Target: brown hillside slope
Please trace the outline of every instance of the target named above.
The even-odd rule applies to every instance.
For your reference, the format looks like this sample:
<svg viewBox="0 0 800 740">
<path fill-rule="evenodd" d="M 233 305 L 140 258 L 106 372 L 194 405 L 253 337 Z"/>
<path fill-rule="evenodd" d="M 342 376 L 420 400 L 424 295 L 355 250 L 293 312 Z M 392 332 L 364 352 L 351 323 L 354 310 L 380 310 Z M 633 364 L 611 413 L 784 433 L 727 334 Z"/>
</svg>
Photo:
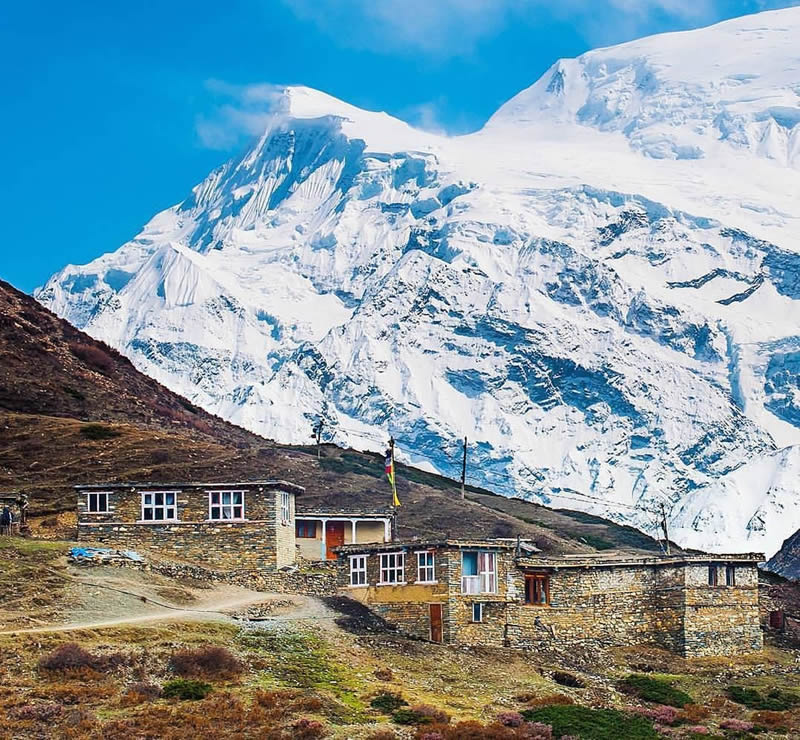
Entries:
<svg viewBox="0 0 800 740">
<path fill-rule="evenodd" d="M 298 507 L 386 508 L 390 501 L 380 456 L 325 446 L 320 462 L 312 449 L 282 446 L 234 426 L 198 408 L 137 371 L 126 358 L 63 321 L 29 297 L 0 280 L 0 491 L 22 491 L 31 496 L 33 511 L 71 510 L 74 506 L 74 484 L 112 481 L 249 480 L 261 478 L 284 478 L 307 487 Z M 655 542 L 634 530 L 573 512 L 555 512 L 530 503 L 500 498 L 473 488 L 463 502 L 453 481 L 399 465 L 399 494 L 403 502 L 398 521 L 400 536 L 533 536 L 542 548 L 553 551 L 578 551 L 622 545 L 657 550 Z"/>
</svg>

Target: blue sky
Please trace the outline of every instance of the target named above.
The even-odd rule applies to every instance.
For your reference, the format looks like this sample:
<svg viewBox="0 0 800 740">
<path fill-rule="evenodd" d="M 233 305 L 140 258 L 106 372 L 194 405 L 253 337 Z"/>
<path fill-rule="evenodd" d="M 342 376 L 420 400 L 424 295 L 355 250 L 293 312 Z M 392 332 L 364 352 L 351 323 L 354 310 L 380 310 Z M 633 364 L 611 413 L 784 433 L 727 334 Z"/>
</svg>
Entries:
<svg viewBox="0 0 800 740">
<path fill-rule="evenodd" d="M 3 144 L 4 183 L 0 277 L 29 292 L 66 263 L 83 263 L 131 239 L 154 213 L 185 198 L 192 186 L 242 146 L 254 130 L 253 118 L 241 109 L 242 92 L 259 83 L 309 85 L 368 109 L 383 110 L 423 127 L 457 134 L 477 129 L 506 99 L 535 81 L 556 59 L 651 33 L 695 27 L 759 10 L 798 4 L 798 0 L 517 0 L 182 0 L 125 2 L 42 0 L 36 3 L 8 0 L 0 9 L 1 135 Z"/>
</svg>

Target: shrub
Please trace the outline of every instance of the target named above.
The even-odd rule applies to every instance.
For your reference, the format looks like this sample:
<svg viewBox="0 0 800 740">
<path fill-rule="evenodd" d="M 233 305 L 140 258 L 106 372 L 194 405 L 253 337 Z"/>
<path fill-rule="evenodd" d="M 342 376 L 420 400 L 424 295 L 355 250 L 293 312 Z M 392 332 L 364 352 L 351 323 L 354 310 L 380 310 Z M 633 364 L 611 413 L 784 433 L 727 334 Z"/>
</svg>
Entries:
<svg viewBox="0 0 800 740">
<path fill-rule="evenodd" d="M 708 728 L 704 726 L 700 725 L 694 726 L 688 726 L 685 728 L 686 732 L 690 737 L 698 735 L 707 735 L 711 733 Z"/>
<path fill-rule="evenodd" d="M 414 725 L 431 724 L 432 721 L 430 717 L 420 714 L 412 709 L 399 709 L 392 714 L 392 721 L 401 725 Z"/>
<path fill-rule="evenodd" d="M 324 725 L 319 721 L 303 718 L 292 724 L 292 738 L 295 740 L 312 740 L 323 737 L 326 733 Z"/>
<path fill-rule="evenodd" d="M 123 704 L 128 705 L 140 704 L 149 701 L 153 701 L 161 697 L 162 692 L 161 688 L 157 685 L 144 682 L 138 682 L 128 686 L 123 695 Z"/>
<path fill-rule="evenodd" d="M 210 676 L 231 678 L 240 675 L 243 670 L 243 666 L 240 660 L 225 647 L 209 645 L 194 649 L 187 649 L 179 650 L 170 657 L 169 666 L 171 671 L 183 677 Z"/>
<path fill-rule="evenodd" d="M 618 740 L 622 738 L 629 740 L 657 740 L 658 736 L 650 721 L 644 717 L 628 715 L 614 709 L 596 709 L 575 705 L 569 706 L 552 706 L 522 711 L 522 715 L 528 721 L 551 725 L 553 736 L 574 735 L 586 740 Z"/>
<path fill-rule="evenodd" d="M 411 707 L 411 711 L 415 712 L 418 716 L 428 718 L 428 722 L 419 724 L 448 724 L 450 721 L 450 715 L 438 708 L 431 705 L 421 704 Z"/>
<path fill-rule="evenodd" d="M 107 671 L 125 663 L 125 658 L 120 654 L 114 654 L 106 656 L 93 654 L 76 643 L 64 643 L 39 660 L 38 667 L 43 670 L 50 671 L 67 671 L 85 669 L 96 671 Z"/>
<path fill-rule="evenodd" d="M 383 730 L 378 730 L 367 736 L 367 740 L 398 740 L 396 733 L 394 731 L 386 729 L 381 729 Z"/>
<path fill-rule="evenodd" d="M 115 438 L 121 436 L 122 432 L 107 425 L 98 423 L 91 423 L 81 426 L 80 430 L 80 434 L 87 439 L 92 440 L 102 440 Z"/>
<path fill-rule="evenodd" d="M 680 720 L 679 711 L 671 706 L 666 706 L 662 705 L 654 708 L 650 708 L 632 707 L 628 709 L 631 713 L 648 718 L 654 722 L 663 725 L 676 725 Z"/>
<path fill-rule="evenodd" d="M 692 698 L 685 692 L 675 688 L 667 681 L 639 674 L 631 674 L 622 681 L 621 689 L 633 694 L 642 700 L 680 708 L 692 703 Z"/>
<path fill-rule="evenodd" d="M 379 668 L 375 670 L 373 674 L 375 678 L 381 681 L 388 682 L 393 680 L 393 673 L 391 669 L 387 668 Z"/>
<path fill-rule="evenodd" d="M 73 355 L 87 364 L 93 369 L 103 374 L 108 375 L 114 370 L 114 361 L 110 355 L 99 347 L 93 345 L 82 343 L 71 343 L 70 348 Z"/>
<path fill-rule="evenodd" d="M 792 693 L 773 689 L 764 696 L 756 689 L 737 686 L 729 686 L 726 692 L 728 697 L 733 701 L 753 709 L 777 711 L 784 711 L 800 704 L 800 697 Z"/>
<path fill-rule="evenodd" d="M 748 721 L 736 719 L 727 719 L 720 722 L 720 728 L 737 732 L 750 732 L 754 727 L 753 723 Z"/>
<path fill-rule="evenodd" d="M 408 705 L 408 702 L 404 699 L 399 694 L 391 692 L 383 692 L 376 695 L 370 702 L 370 706 L 387 714 L 394 712 L 403 707 Z"/>
<path fill-rule="evenodd" d="M 161 695 L 165 698 L 176 698 L 182 700 L 203 700 L 212 690 L 212 686 L 206 682 L 184 678 L 171 680 L 164 684 Z"/>
<path fill-rule="evenodd" d="M 521 726 L 524 721 L 523 717 L 519 712 L 509 711 L 501 712 L 496 718 L 498 723 L 504 726 L 515 728 Z"/>
<path fill-rule="evenodd" d="M 753 720 L 757 725 L 772 728 L 782 727 L 787 722 L 787 718 L 785 714 L 779 711 L 761 710 L 754 713 Z"/>
<path fill-rule="evenodd" d="M 563 694 L 551 694 L 540 697 L 536 697 L 527 702 L 532 707 L 562 705 L 571 705 L 575 703 L 571 697 Z"/>
<path fill-rule="evenodd" d="M 30 721 L 50 722 L 60 716 L 63 711 L 63 707 L 59 704 L 50 703 L 46 704 L 28 704 L 12 708 L 9 712 L 10 717 L 17 720 Z"/>
<path fill-rule="evenodd" d="M 584 681 L 575 675 L 561 671 L 554 671 L 552 675 L 553 681 L 563 686 L 577 688 L 585 688 L 586 685 Z"/>
<path fill-rule="evenodd" d="M 706 707 L 696 704 L 688 704 L 683 707 L 684 720 L 689 723 L 697 723 L 708 718 L 711 713 Z"/>
</svg>

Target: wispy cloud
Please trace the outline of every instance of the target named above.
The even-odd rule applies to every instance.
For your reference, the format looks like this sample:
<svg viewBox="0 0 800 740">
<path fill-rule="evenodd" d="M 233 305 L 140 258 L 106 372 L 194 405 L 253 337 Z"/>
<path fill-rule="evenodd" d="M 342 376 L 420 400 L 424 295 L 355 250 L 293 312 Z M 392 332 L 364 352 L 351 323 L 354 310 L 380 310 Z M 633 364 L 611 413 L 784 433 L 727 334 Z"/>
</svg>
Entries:
<svg viewBox="0 0 800 740">
<path fill-rule="evenodd" d="M 195 122 L 195 129 L 200 145 L 208 149 L 229 150 L 240 145 L 243 140 L 261 134 L 269 123 L 270 118 L 279 104 L 283 87 L 265 83 L 245 85 L 238 85 L 215 79 L 205 81 L 205 86 L 216 102 L 210 113 L 198 115 Z"/>
<path fill-rule="evenodd" d="M 478 42 L 496 34 L 511 23 L 534 24 L 543 17 L 570 20 L 590 41 L 623 40 L 623 36 L 650 32 L 653 19 L 681 21 L 690 24 L 710 23 L 718 17 L 721 0 L 562 0 L 557 5 L 548 0 L 280 0 L 300 18 L 311 22 L 343 44 L 378 51 L 422 52 L 437 56 L 456 56 L 470 52 Z M 597 39 L 598 29 L 604 38 Z"/>
</svg>

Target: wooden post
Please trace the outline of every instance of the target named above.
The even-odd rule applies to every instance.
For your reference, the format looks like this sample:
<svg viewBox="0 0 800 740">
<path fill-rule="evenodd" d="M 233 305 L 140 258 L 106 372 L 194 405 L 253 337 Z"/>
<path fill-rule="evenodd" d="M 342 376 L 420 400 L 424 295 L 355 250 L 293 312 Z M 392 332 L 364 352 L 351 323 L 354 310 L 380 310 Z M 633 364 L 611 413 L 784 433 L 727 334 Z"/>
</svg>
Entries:
<svg viewBox="0 0 800 740">
<path fill-rule="evenodd" d="M 467 453 L 467 436 L 464 437 L 463 446 L 462 473 L 461 476 L 461 500 L 465 499 L 465 487 L 466 475 Z"/>
<path fill-rule="evenodd" d="M 665 539 L 665 543 L 666 555 L 670 556 L 671 552 L 670 547 L 670 542 L 669 538 L 668 529 L 667 518 L 665 508 L 663 503 L 661 503 L 660 507 L 662 515 L 662 525 Z"/>
</svg>

